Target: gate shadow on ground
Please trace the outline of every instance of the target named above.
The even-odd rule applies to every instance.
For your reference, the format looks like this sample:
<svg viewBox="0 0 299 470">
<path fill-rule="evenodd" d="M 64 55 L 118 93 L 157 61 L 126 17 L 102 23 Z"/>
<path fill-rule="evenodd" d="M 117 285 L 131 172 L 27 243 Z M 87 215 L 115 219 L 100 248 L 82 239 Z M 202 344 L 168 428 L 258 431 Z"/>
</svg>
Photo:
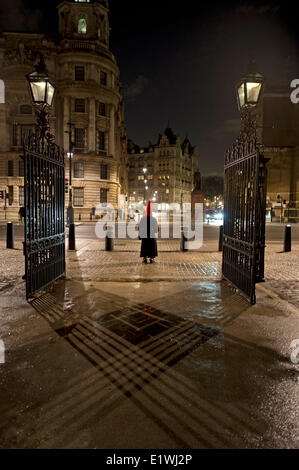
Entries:
<svg viewBox="0 0 299 470">
<path fill-rule="evenodd" d="M 205 359 L 205 343 L 210 344 L 209 349 L 217 349 L 223 341 L 222 329 L 227 320 L 220 322 L 221 313 L 210 303 L 210 314 L 206 314 L 209 304 L 207 298 L 202 316 L 188 313 L 184 316 L 168 312 L 174 307 L 164 310 L 151 304 L 142 304 L 130 301 L 118 295 L 91 288 L 79 293 L 78 284 L 65 281 L 53 292 L 33 301 L 32 305 L 61 337 L 94 367 L 67 384 L 67 390 L 44 407 L 44 418 L 35 431 L 46 435 L 46 448 L 80 446 L 80 435 L 96 427 L 101 436 L 97 437 L 88 432 L 90 447 L 98 447 L 101 441 L 104 448 L 124 446 L 130 448 L 141 439 L 140 447 L 148 448 L 152 439 L 157 444 L 164 441 L 176 448 L 223 448 L 244 446 L 244 436 L 250 440 L 261 440 L 266 425 L 258 421 L 257 416 L 249 415 L 248 394 L 245 389 L 240 394 L 240 387 L 232 391 L 225 370 L 230 368 L 229 363 L 224 362 L 224 370 L 214 369 L 216 390 L 209 390 L 199 382 L 214 371 L 206 367 L 210 360 Z M 119 428 L 121 424 L 115 415 L 116 408 L 125 414 L 134 428 L 136 440 L 126 440 Z M 141 413 L 148 426 L 158 427 L 161 436 L 137 437 L 142 425 L 134 416 Z M 87 306 L 83 314 L 76 312 L 76 305 L 66 310 L 61 300 L 69 302 L 69 297 L 62 293 L 65 288 L 71 296 L 73 291 L 77 291 L 76 303 Z M 112 415 L 116 434 L 113 441 L 109 441 L 109 434 L 105 438 L 105 426 Z M 201 289 L 195 283 L 186 294 L 186 300 L 197 290 L 208 297 L 208 287 Z M 231 301 L 236 294 L 225 285 L 226 295 L 230 292 Z M 87 298 L 94 298 L 93 304 L 89 308 Z M 237 349 L 247 349 L 247 345 L 238 344 Z M 169 303 L 170 298 L 164 297 L 161 302 Z M 235 316 L 237 312 L 231 312 L 231 321 Z M 96 311 L 96 302 L 102 307 Z M 260 351 L 255 360 L 260 361 Z M 217 286 L 219 296 L 222 287 Z M 236 350 L 232 353 L 237 355 L 241 352 Z M 180 373 L 180 362 L 184 373 Z M 254 349 L 250 352 L 255 355 Z"/>
</svg>

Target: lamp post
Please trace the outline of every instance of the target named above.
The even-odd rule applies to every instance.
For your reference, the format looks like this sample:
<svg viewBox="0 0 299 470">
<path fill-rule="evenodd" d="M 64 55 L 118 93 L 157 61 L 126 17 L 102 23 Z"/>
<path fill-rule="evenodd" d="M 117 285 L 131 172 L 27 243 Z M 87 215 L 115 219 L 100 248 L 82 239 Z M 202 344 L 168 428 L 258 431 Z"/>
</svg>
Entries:
<svg viewBox="0 0 299 470">
<path fill-rule="evenodd" d="M 69 224 L 73 224 L 74 222 L 74 210 L 73 206 L 72 187 L 72 163 L 74 154 L 73 153 L 72 131 L 74 127 L 74 124 L 69 122 L 68 124 L 69 130 L 65 132 L 69 134 L 69 151 L 68 155 L 69 161 L 69 203 L 67 213 Z"/>
<path fill-rule="evenodd" d="M 252 112 L 256 107 L 259 102 L 262 91 L 263 90 L 264 80 L 262 75 L 256 71 L 256 66 L 254 62 L 250 61 L 246 74 L 236 88 L 238 104 L 241 114 L 242 134 L 243 138 L 257 137 L 256 133 L 257 127 L 256 119 L 253 117 Z"/>
<path fill-rule="evenodd" d="M 40 137 L 45 138 L 50 141 L 54 139 L 54 136 L 50 134 L 49 114 L 49 110 L 53 104 L 56 91 L 56 86 L 54 81 L 49 77 L 43 55 L 41 53 L 39 62 L 35 67 L 35 71 L 26 76 L 28 82 L 32 100 L 35 110 L 37 121 L 36 130 Z"/>
</svg>

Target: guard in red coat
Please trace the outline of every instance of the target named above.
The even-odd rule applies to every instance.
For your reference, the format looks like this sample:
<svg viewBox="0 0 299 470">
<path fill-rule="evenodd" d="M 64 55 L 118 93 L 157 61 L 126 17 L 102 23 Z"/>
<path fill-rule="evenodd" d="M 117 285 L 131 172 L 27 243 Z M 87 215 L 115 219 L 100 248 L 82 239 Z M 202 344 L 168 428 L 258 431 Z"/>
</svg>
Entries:
<svg viewBox="0 0 299 470">
<path fill-rule="evenodd" d="M 140 222 L 139 227 L 139 237 L 142 241 L 140 257 L 143 258 L 143 263 L 147 264 L 147 260 L 149 257 L 151 263 L 153 263 L 155 258 L 158 256 L 157 244 L 158 228 L 158 223 L 156 219 L 152 214 L 151 201 L 149 201 L 147 205 L 146 211 Z"/>
</svg>

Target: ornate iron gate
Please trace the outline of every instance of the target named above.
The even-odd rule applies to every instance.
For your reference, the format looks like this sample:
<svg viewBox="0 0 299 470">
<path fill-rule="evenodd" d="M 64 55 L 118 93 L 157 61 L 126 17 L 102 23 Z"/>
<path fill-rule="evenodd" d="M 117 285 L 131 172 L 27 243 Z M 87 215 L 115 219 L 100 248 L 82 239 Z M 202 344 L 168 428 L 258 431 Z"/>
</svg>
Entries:
<svg viewBox="0 0 299 470">
<path fill-rule="evenodd" d="M 262 282 L 264 277 L 265 232 L 266 214 L 266 161 L 260 153 L 255 138 L 250 140 L 246 141 L 239 139 L 233 147 L 227 151 L 225 158 L 224 232 L 223 245 L 223 276 L 229 280 L 249 298 L 252 304 L 256 303 L 255 286 L 257 282 Z"/>
<path fill-rule="evenodd" d="M 62 149 L 52 142 L 50 137 L 37 132 L 30 133 L 25 143 L 24 152 L 25 235 L 24 247 L 25 263 L 26 295 L 27 299 L 33 294 L 65 274 L 65 178 L 64 153 Z"/>
</svg>

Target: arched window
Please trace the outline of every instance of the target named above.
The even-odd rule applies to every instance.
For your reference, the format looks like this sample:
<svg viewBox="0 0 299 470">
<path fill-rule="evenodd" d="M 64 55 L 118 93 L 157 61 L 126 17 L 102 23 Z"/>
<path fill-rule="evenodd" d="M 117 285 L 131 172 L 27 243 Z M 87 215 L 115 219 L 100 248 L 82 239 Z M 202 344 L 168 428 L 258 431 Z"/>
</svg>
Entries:
<svg viewBox="0 0 299 470">
<path fill-rule="evenodd" d="M 5 102 L 5 85 L 3 80 L 0 80 L 0 104 L 4 104 Z"/>
<path fill-rule="evenodd" d="M 83 34 L 83 35 L 87 33 L 87 24 L 85 19 L 83 18 L 79 20 L 78 25 L 78 32 L 79 34 Z"/>
</svg>

